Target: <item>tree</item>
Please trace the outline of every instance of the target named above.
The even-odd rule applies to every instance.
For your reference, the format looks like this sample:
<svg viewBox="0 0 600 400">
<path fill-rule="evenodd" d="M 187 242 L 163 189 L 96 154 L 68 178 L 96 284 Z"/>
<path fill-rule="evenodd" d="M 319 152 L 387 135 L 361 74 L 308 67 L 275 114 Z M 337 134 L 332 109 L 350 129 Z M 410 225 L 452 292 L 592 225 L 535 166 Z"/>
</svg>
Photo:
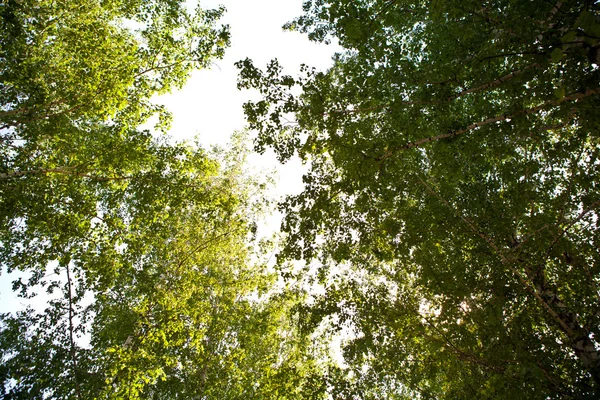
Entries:
<svg viewBox="0 0 600 400">
<path fill-rule="evenodd" d="M 191 70 L 208 66 L 213 58 L 222 56 L 229 41 L 228 28 L 214 26 L 225 9 L 188 11 L 181 1 L 152 0 L 142 1 L 90 1 L 72 2 L 62 1 L 12 0 L 2 4 L 1 41 L 2 60 L 0 66 L 3 110 L 0 114 L 3 130 L 12 131 L 13 135 L 4 134 L 3 141 L 27 140 L 50 135 L 51 129 L 45 129 L 43 125 L 60 116 L 67 116 L 74 120 L 81 118 L 106 120 L 127 112 L 138 119 L 155 109 L 148 101 L 153 94 L 167 92 L 184 84 Z"/>
<path fill-rule="evenodd" d="M 35 230 L 33 215 L 41 215 L 49 223 L 46 215 L 66 206 L 65 198 L 90 200 L 85 205 L 95 209 L 92 192 L 99 186 L 124 186 L 134 173 L 147 170 L 153 161 L 149 160 L 162 144 L 153 144 L 150 134 L 137 128 L 158 112 L 158 131 L 168 130 L 170 116 L 167 111 L 150 103 L 151 96 L 182 86 L 193 69 L 205 67 L 213 58 L 221 56 L 229 41 L 228 28 L 214 26 L 224 10 L 203 10 L 199 7 L 192 13 L 179 1 L 83 1 L 8 1 L 1 6 L 0 75 L 2 110 L 0 114 L 0 175 L 3 227 L 9 227 L 27 217 L 24 229 Z M 8 228 L 2 242 L 9 244 L 15 233 Z M 55 188 L 48 182 L 66 182 L 71 184 Z M 75 178 L 61 180 L 59 176 Z"/>
<path fill-rule="evenodd" d="M 26 219 L 39 230 L 7 234 L 11 246 L 3 247 L 3 260 L 9 265 L 32 271 L 32 280 L 16 283 L 24 297 L 43 290 L 58 293 L 42 312 L 29 309 L 14 315 L 1 315 L 0 349 L 3 360 L 2 372 L 3 398 L 156 398 L 215 398 L 240 399 L 280 393 L 285 389 L 297 398 L 318 398 L 324 391 L 323 385 L 312 381 L 321 374 L 317 351 L 307 337 L 300 335 L 295 325 L 283 312 L 298 302 L 291 296 L 277 295 L 268 288 L 274 276 L 251 262 L 249 232 L 262 211 L 261 201 L 251 194 L 261 184 L 243 175 L 244 152 L 237 145 L 220 165 L 203 151 L 186 145 L 165 145 L 144 156 L 155 163 L 127 178 L 121 187 L 100 187 L 94 216 L 87 215 L 84 200 L 66 198 L 78 210 L 70 209 L 70 203 L 55 216 L 45 213 L 46 223 L 53 223 L 46 236 L 31 214 Z M 53 179 L 67 186 L 71 183 L 90 184 L 86 177 L 59 175 Z"/>
<path fill-rule="evenodd" d="M 600 391 L 599 315 L 600 291 L 598 158 L 600 147 L 598 126 L 600 25 L 598 3 L 589 1 L 528 2 L 423 2 L 395 0 L 321 0 L 304 2 L 304 15 L 286 25 L 318 41 L 338 40 L 345 51 L 335 56 L 333 68 L 321 73 L 305 66 L 300 77 L 285 76 L 275 59 L 263 72 L 249 60 L 241 61 L 239 87 L 260 89 L 264 99 L 244 105 L 249 125 L 258 131 L 257 150 L 272 147 L 283 162 L 296 153 L 310 165 L 303 193 L 288 198 L 280 207 L 288 213 L 282 227 L 288 239 L 279 259 L 320 260 L 321 266 L 317 276 L 327 292 L 305 310 L 307 330 L 331 320 L 334 328 L 350 327 L 354 334 L 345 343 L 345 359 L 354 377 L 338 384 L 339 395 L 366 398 L 552 398 L 594 398 Z"/>
<path fill-rule="evenodd" d="M 228 28 L 215 26 L 224 9 L 189 11 L 182 0 L 119 1 L 61 1 L 13 0 L 0 4 L 0 260 L 3 270 L 22 274 L 12 285 L 21 297 L 30 298 L 45 290 L 51 297 L 45 307 L 0 315 L 1 398 L 58 399 L 117 398 L 236 398 L 288 396 L 317 398 L 324 393 L 317 350 L 309 338 L 301 335 L 284 311 L 293 307 L 298 299 L 266 289 L 274 277 L 262 266 L 251 262 L 253 228 L 265 210 L 260 187 L 265 184 L 243 172 L 245 153 L 242 137 L 236 137 L 229 152 L 208 152 L 195 143 L 174 143 L 162 134 L 168 130 L 170 115 L 150 101 L 152 96 L 183 86 L 191 70 L 207 66 L 215 57 L 221 57 L 229 39 Z M 139 127 L 158 115 L 155 134 Z"/>
</svg>

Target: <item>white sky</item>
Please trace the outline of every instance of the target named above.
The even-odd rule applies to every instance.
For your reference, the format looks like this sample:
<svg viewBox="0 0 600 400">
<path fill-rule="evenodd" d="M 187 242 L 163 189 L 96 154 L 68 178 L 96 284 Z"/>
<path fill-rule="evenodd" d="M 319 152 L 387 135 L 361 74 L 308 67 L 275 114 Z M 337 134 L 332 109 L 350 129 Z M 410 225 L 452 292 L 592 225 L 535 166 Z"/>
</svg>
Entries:
<svg viewBox="0 0 600 400">
<path fill-rule="evenodd" d="M 264 68 L 271 59 L 277 58 L 287 74 L 296 75 L 302 63 L 324 70 L 331 65 L 331 58 L 337 47 L 310 42 L 306 35 L 295 32 L 284 32 L 281 27 L 285 23 L 302 14 L 302 0 L 201 0 L 203 8 L 215 8 L 222 4 L 228 9 L 221 23 L 230 25 L 231 32 L 231 47 L 226 50 L 224 59 L 215 61 L 213 67 L 207 70 L 195 71 L 183 89 L 170 95 L 161 97 L 159 101 L 167 106 L 174 115 L 174 119 L 171 134 L 175 139 L 191 139 L 198 134 L 202 144 L 209 148 L 212 144 L 225 145 L 234 131 L 245 127 L 242 105 L 250 99 L 258 99 L 257 94 L 247 90 L 243 91 L 236 90 L 238 70 L 233 64 L 248 57 L 252 59 L 257 67 Z M 276 168 L 280 179 L 274 194 L 281 195 L 299 191 L 301 187 L 301 166 L 299 160 L 292 160 L 285 165 L 278 164 L 272 153 L 263 156 L 253 155 L 249 161 L 255 166 L 267 168 Z"/>
<path fill-rule="evenodd" d="M 175 116 L 172 134 L 182 138 L 192 138 L 197 132 L 209 143 L 225 144 L 230 134 L 245 125 L 242 106 L 253 95 L 248 91 L 239 92 L 236 87 L 238 69 L 232 64 L 247 57 L 253 60 L 256 66 L 263 67 L 273 58 L 277 58 L 288 73 L 294 75 L 302 62 L 324 70 L 330 65 L 334 47 L 309 42 L 307 36 L 294 32 L 283 32 L 281 26 L 295 17 L 301 15 L 302 0 L 206 0 L 201 2 L 204 8 L 213 8 L 222 3 L 228 10 L 221 22 L 231 25 L 231 47 L 226 50 L 225 59 L 214 62 L 215 66 L 208 70 L 196 71 L 183 90 L 161 98 L 161 102 L 168 106 Z"/>
<path fill-rule="evenodd" d="M 203 146 L 219 145 L 225 146 L 234 131 L 243 129 L 246 125 L 242 105 L 249 100 L 259 100 L 258 93 L 249 90 L 239 91 L 237 87 L 238 70 L 233 63 L 249 57 L 257 67 L 264 68 L 271 59 L 277 58 L 285 73 L 294 76 L 299 72 L 299 67 L 303 63 L 324 71 L 331 65 L 333 53 L 340 48 L 333 45 L 318 44 L 309 41 L 307 35 L 296 32 L 283 32 L 282 25 L 302 14 L 302 0 L 200 0 L 204 9 L 215 8 L 222 4 L 228 9 L 221 23 L 230 25 L 231 37 L 231 47 L 226 50 L 224 59 L 215 61 L 212 68 L 194 72 L 184 88 L 172 94 L 160 97 L 157 101 L 165 105 L 173 113 L 174 119 L 170 133 L 176 140 L 191 139 L 198 135 Z M 276 197 L 299 192 L 302 187 L 301 176 L 304 169 L 297 157 L 282 165 L 278 163 L 273 153 L 269 151 L 263 155 L 254 154 L 249 157 L 249 166 L 261 170 L 276 170 L 278 179 L 276 187 L 271 190 L 269 195 Z M 259 235 L 268 235 L 279 227 L 281 216 L 276 212 L 264 226 L 259 226 Z"/>
<path fill-rule="evenodd" d="M 236 86 L 238 69 L 232 64 L 247 57 L 253 60 L 256 66 L 262 68 L 273 58 L 277 58 L 287 74 L 295 75 L 302 63 L 324 70 L 331 65 L 331 57 L 338 48 L 309 42 L 307 36 L 294 32 L 283 32 L 281 25 L 302 14 L 302 0 L 205 0 L 200 2 L 204 8 L 215 8 L 222 4 L 228 9 L 221 22 L 231 26 L 231 47 L 226 50 L 224 59 L 216 61 L 211 69 L 194 72 L 185 87 L 181 90 L 157 99 L 159 103 L 166 105 L 173 114 L 174 119 L 170 135 L 178 140 L 191 139 L 198 135 L 202 144 L 206 147 L 217 145 L 225 146 L 233 132 L 245 128 L 242 104 L 252 98 L 257 99 L 256 94 L 249 91 L 238 91 Z M 279 165 L 272 153 L 262 156 L 254 155 L 249 160 L 253 167 L 271 169 L 276 168 L 280 179 L 278 185 L 271 194 L 277 196 L 301 191 L 301 176 L 303 168 L 298 160 L 293 160 L 284 165 Z M 23 299 L 16 299 L 11 289 L 11 282 L 16 277 L 3 273 L 0 277 L 0 312 L 16 311 L 24 305 Z M 276 215 L 268 221 L 268 229 L 277 229 L 280 217 Z M 42 301 L 44 295 L 37 300 Z"/>
</svg>

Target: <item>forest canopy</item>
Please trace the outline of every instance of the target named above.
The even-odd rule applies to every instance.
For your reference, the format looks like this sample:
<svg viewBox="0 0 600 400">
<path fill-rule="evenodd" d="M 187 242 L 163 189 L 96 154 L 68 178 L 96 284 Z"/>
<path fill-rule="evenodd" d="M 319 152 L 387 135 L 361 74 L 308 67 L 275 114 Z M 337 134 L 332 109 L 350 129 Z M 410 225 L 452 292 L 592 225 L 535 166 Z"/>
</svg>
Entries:
<svg viewBox="0 0 600 400">
<path fill-rule="evenodd" d="M 254 259 L 259 246 L 251 234 L 267 209 L 261 189 L 269 181 L 246 174 L 244 161 L 248 150 L 243 133 L 233 136 L 228 151 L 207 151 L 196 143 L 176 143 L 164 135 L 172 119 L 167 111 L 150 100 L 154 96 L 183 86 L 191 72 L 222 56 L 229 43 L 229 27 L 216 25 L 224 10 L 189 10 L 183 1 L 164 0 L 126 1 L 59 1 L 13 0 L 0 4 L 0 260 L 3 272 L 17 274 L 12 289 L 27 300 L 46 292 L 46 305 L 0 315 L 0 399 L 110 399 L 278 398 L 322 391 L 322 383 L 309 381 L 320 369 L 315 353 L 286 312 L 296 303 L 298 295 L 270 289 L 277 278 Z M 153 121 L 154 129 L 142 129 Z"/>
<path fill-rule="evenodd" d="M 249 58 L 238 62 L 238 88 L 257 90 L 262 97 L 243 106 L 256 151 L 273 150 L 282 163 L 298 155 L 308 166 L 303 190 L 278 204 L 284 216 L 275 268 L 262 262 L 274 247 L 256 238 L 257 225 L 269 210 L 266 198 L 267 179 L 247 173 L 247 136 L 234 133 L 228 150 L 208 151 L 195 142 L 174 142 L 167 135 L 172 115 L 152 97 L 183 87 L 191 73 L 222 57 L 230 41 L 229 28 L 218 23 L 225 10 L 190 9 L 182 0 L 7 0 L 0 4 L 0 264 L 3 274 L 16 274 L 13 291 L 27 300 L 44 291 L 49 299 L 45 306 L 0 315 L 0 399 L 254 399 L 594 399 L 600 395 L 600 240 L 598 214 L 600 203 L 600 6 L 595 0 L 524 1 L 304 0 L 303 14 L 283 27 L 321 43 L 337 42 L 342 49 L 325 72 L 303 65 L 298 76 L 286 74 L 276 58 L 261 70 Z M 343 361 L 333 359 L 331 349 L 340 337 Z"/>
<path fill-rule="evenodd" d="M 316 277 L 326 290 L 313 304 L 304 306 L 304 330 L 330 323 L 332 330 L 352 329 L 343 349 L 350 379 L 333 386 L 339 398 L 509 398 L 514 399 L 597 398 L 600 388 L 600 300 L 599 176 L 600 12 L 596 1 L 490 1 L 316 0 L 303 2 L 305 14 L 285 25 L 319 42 L 337 41 L 344 48 L 327 72 L 305 67 L 301 77 L 286 76 L 275 59 L 262 71 L 249 60 L 240 61 L 239 87 L 260 89 L 263 99 L 244 105 L 250 128 L 258 131 L 257 150 L 273 148 L 283 162 L 296 153 L 310 165 L 302 194 L 288 197 L 281 207 L 286 216 L 282 228 L 288 238 L 278 260 L 318 260 L 320 267 Z"/>
</svg>

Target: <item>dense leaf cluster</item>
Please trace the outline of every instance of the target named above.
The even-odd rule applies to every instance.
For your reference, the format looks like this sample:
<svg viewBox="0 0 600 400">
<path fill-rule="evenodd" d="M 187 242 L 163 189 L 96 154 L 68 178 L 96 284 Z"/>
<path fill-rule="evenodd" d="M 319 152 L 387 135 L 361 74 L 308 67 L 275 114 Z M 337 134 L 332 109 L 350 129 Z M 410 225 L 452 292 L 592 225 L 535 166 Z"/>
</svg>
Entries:
<svg viewBox="0 0 600 400">
<path fill-rule="evenodd" d="M 244 105 L 249 127 L 257 132 L 257 150 L 274 149 L 282 163 L 297 154 L 310 165 L 304 191 L 283 201 L 285 244 L 278 256 L 279 277 L 256 264 L 252 234 L 264 209 L 259 180 L 244 173 L 244 138 L 235 135 L 229 152 L 207 152 L 195 144 L 175 144 L 156 134 L 168 130 L 170 115 L 149 99 L 183 85 L 192 69 L 205 67 L 229 45 L 228 29 L 215 25 L 224 10 L 189 10 L 182 0 L 9 0 L 0 4 L 0 257 L 2 271 L 17 275 L 12 288 L 24 298 L 47 297 L 46 305 L 0 316 L 1 399 L 173 398 L 538 399 L 592 399 L 600 394 L 600 242 L 598 214 L 600 203 L 600 8 L 595 0 L 523 1 L 305 0 L 304 15 L 285 25 L 321 42 L 337 41 L 344 49 L 327 72 L 303 66 L 299 77 L 286 76 L 276 60 L 260 71 L 250 60 L 239 61 L 239 87 L 259 89 L 263 99 Z M 342 336 L 343 365 L 331 365 L 327 345 L 334 335 Z M 157 122 L 155 133 L 139 128 L 153 116 Z"/>
<path fill-rule="evenodd" d="M 161 134 L 168 129 L 170 114 L 150 101 L 152 96 L 183 86 L 191 70 L 207 66 L 229 43 L 228 28 L 215 25 L 224 10 L 189 10 L 183 0 L 120 1 L 9 0 L 0 4 L 0 263 L 3 273 L 12 273 L 14 291 L 38 306 L 0 316 L 0 399 L 167 399 L 220 398 L 225 399 L 318 397 L 325 390 L 322 382 L 314 379 L 321 369 L 307 339 L 299 335 L 287 312 L 297 300 L 294 294 L 279 294 L 269 289 L 276 278 L 251 262 L 254 245 L 250 233 L 266 207 L 257 188 L 265 183 L 244 173 L 245 146 L 243 136 L 235 136 L 229 152 L 207 152 L 195 143 L 174 144 Z M 155 133 L 139 128 L 157 115 Z"/>
<path fill-rule="evenodd" d="M 326 291 L 306 308 L 306 330 L 328 323 L 333 329 L 352 330 L 343 348 L 349 375 L 334 385 L 341 398 L 509 398 L 513 399 L 594 398 L 600 393 L 600 283 L 599 188 L 600 12 L 596 1 L 505 1 L 317 0 L 304 2 L 305 14 L 286 26 L 306 33 L 315 41 L 337 40 L 345 50 L 336 56 L 333 67 L 322 73 L 306 67 L 298 79 L 284 75 L 275 60 L 263 72 L 247 60 L 239 63 L 241 88 L 258 88 L 264 99 L 244 106 L 250 127 L 258 131 L 257 149 L 273 148 L 283 161 L 297 153 L 311 165 L 304 178 L 305 190 L 282 204 L 287 245 L 280 255 L 280 261 L 291 259 L 318 260 L 321 266 L 317 277 Z"/>
</svg>

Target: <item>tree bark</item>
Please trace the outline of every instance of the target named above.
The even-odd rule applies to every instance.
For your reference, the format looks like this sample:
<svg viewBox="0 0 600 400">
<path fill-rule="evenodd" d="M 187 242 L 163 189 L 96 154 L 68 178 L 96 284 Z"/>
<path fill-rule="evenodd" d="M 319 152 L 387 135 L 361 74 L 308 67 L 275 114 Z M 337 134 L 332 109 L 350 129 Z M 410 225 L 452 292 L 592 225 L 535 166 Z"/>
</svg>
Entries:
<svg viewBox="0 0 600 400">
<path fill-rule="evenodd" d="M 590 333 L 586 328 L 582 326 L 577 315 L 568 309 L 567 305 L 560 299 L 555 288 L 551 287 L 547 280 L 544 266 L 539 266 L 534 269 L 525 265 L 525 271 L 529 280 L 533 283 L 534 289 L 538 297 L 544 302 L 546 307 L 553 312 L 555 319 L 558 319 L 560 329 L 569 339 L 569 345 L 579 359 L 592 376 L 595 382 L 600 386 L 600 354 L 590 337 Z"/>
</svg>

